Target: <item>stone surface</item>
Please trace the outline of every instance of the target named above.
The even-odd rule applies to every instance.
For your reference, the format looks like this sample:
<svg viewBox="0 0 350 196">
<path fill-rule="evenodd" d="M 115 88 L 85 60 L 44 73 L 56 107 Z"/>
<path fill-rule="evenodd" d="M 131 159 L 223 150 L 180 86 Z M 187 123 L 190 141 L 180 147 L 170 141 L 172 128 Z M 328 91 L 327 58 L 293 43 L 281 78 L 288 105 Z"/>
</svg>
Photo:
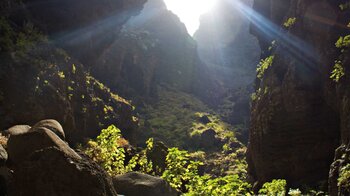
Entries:
<svg viewBox="0 0 350 196">
<path fill-rule="evenodd" d="M 204 123 L 202 124 L 207 124 L 211 122 L 211 121 L 207 115 L 203 115 L 203 116 L 199 118 L 199 122 Z"/>
<path fill-rule="evenodd" d="M 83 56 L 91 52 L 91 47 L 98 41 L 90 41 L 91 35 L 86 37 L 81 35 L 73 38 L 87 38 L 73 47 L 79 47 L 69 54 L 69 46 L 63 50 L 52 44 L 54 38 L 58 38 L 59 31 L 73 31 L 90 25 L 112 13 L 113 8 L 119 7 L 116 12 L 120 14 L 123 9 L 141 7 L 143 1 L 124 1 L 120 0 L 104 1 L 90 1 L 89 7 L 86 1 L 75 0 L 73 1 L 25 1 L 24 5 L 19 5 L 12 1 L 1 1 L 0 11 L 6 20 L 2 21 L 10 28 L 6 36 L 17 38 L 22 30 L 22 26 L 28 22 L 34 25 L 35 32 L 30 39 L 34 39 L 33 48 L 29 51 L 19 51 L 13 47 L 1 48 L 2 59 L 0 67 L 0 119 L 0 130 L 4 130 L 15 124 L 24 123 L 32 125 L 43 119 L 54 119 L 61 123 L 65 130 L 66 140 L 71 143 L 83 142 L 87 138 L 96 137 L 101 129 L 116 123 L 130 142 L 138 124 L 132 120 L 132 106 L 116 94 L 112 92 L 88 73 L 86 65 L 82 65 L 80 60 L 85 60 L 89 58 L 79 58 L 81 51 Z M 94 55 L 87 56 L 93 58 L 114 40 L 102 43 L 101 48 L 97 47 L 92 51 Z M 116 31 L 107 31 L 116 35 L 122 23 L 116 23 L 115 27 Z M 37 38 L 45 36 L 48 31 L 49 43 Z M 137 12 L 137 9 L 125 15 L 126 19 Z M 73 15 L 77 15 L 69 19 L 65 17 Z M 48 6 L 52 3 L 59 6 Z M 26 57 L 21 58 L 18 52 Z M 107 36 L 97 36 L 106 39 Z M 106 106 L 109 110 L 104 112 Z M 77 43 L 70 40 L 69 43 Z M 92 59 L 89 63 L 95 62 Z M 84 48 L 88 51 L 80 50 Z M 36 12 L 39 8 L 41 11 Z"/>
<path fill-rule="evenodd" d="M 31 127 L 28 125 L 16 125 L 12 127 L 11 127 L 3 132 L 2 134 L 7 137 L 9 137 L 11 135 L 17 135 L 25 133 L 29 131 Z"/>
<path fill-rule="evenodd" d="M 81 62 L 87 65 L 93 65 L 106 48 L 115 40 L 122 25 L 132 16 L 138 14 L 146 0 L 59 0 L 38 2 L 37 0 L 29 0 L 24 2 L 23 10 L 17 7 L 13 10 L 15 17 L 27 21 L 27 15 L 23 15 L 23 11 L 27 13 L 34 24 L 51 37 L 58 45 L 66 50 Z"/>
<path fill-rule="evenodd" d="M 49 195 L 56 196 L 76 196 L 80 195 L 93 196 L 115 196 L 117 195 L 112 183 L 111 179 L 106 172 L 97 165 L 84 159 L 78 158 L 61 150 L 56 147 L 50 147 L 36 151 L 29 156 L 27 160 L 16 166 L 13 183 L 10 184 L 9 195 L 19 196 L 24 195 L 28 195 L 45 196 Z"/>
<path fill-rule="evenodd" d="M 51 119 L 46 119 L 48 120 L 43 120 L 35 124 L 31 129 L 31 131 L 34 131 L 41 127 L 46 128 L 53 132 L 59 137 L 63 140 L 65 140 L 65 134 L 62 127 L 58 121 Z"/>
<path fill-rule="evenodd" d="M 56 147 L 66 154 L 66 155 L 76 159 L 81 159 L 81 157 L 64 142 L 55 134 L 51 131 L 46 128 L 40 127 L 41 128 L 36 128 L 30 132 L 18 135 L 13 135 L 9 137 L 7 149 L 8 148 L 9 159 L 15 164 L 19 164 L 28 158 L 33 152 L 40 150 L 50 147 Z"/>
<path fill-rule="evenodd" d="M 131 172 L 126 174 L 113 177 L 113 183 L 115 188 L 118 192 L 118 194 L 120 194 L 128 196 L 138 196 L 140 195 L 145 196 L 175 196 L 179 195 L 176 191 L 172 189 L 168 183 L 164 180 L 160 178 L 151 176 L 146 174 L 143 174 L 135 172 Z"/>
<path fill-rule="evenodd" d="M 343 102 L 348 95 L 347 90 L 340 90 L 349 85 L 335 87 L 335 82 L 329 79 L 334 61 L 338 57 L 338 52 L 334 45 L 343 30 L 338 24 L 345 24 L 346 16 L 338 8 L 340 2 L 327 0 L 323 1 L 308 1 L 294 0 L 288 1 L 266 0 L 260 1 L 256 0 L 253 7 L 258 14 L 263 16 L 263 22 L 272 30 L 270 34 L 266 34 L 266 27 L 261 26 L 257 23 L 252 23 L 251 32 L 256 35 L 263 50 L 261 58 L 265 58 L 270 55 L 275 56 L 272 66 L 266 70 L 262 78 L 256 80 L 257 99 L 252 102 L 251 115 L 251 122 L 247 160 L 249 167 L 249 172 L 258 188 L 265 182 L 282 177 L 288 181 L 288 185 L 298 187 L 305 185 L 317 187 L 327 181 L 329 170 L 335 151 L 341 140 L 346 144 L 350 141 L 344 137 L 349 131 L 345 128 L 345 124 L 349 124 L 348 111 L 348 106 Z M 296 17 L 296 23 L 289 28 L 280 27 L 289 17 Z M 272 50 L 268 50 L 272 40 L 276 40 L 276 45 Z M 323 18 L 327 23 L 314 19 Z M 327 186 L 323 185 L 321 189 L 326 190 Z M 344 94 L 337 94 L 338 89 Z"/>
</svg>

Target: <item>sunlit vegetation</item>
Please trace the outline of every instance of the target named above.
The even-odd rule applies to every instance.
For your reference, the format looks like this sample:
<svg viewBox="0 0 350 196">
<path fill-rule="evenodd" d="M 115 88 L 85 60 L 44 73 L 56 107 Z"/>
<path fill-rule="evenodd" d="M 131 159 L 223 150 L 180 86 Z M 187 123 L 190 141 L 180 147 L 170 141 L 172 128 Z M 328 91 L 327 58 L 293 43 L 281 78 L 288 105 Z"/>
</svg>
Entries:
<svg viewBox="0 0 350 196">
<path fill-rule="evenodd" d="M 342 62 L 344 58 L 344 53 L 347 52 L 350 46 L 350 35 L 345 35 L 347 36 L 340 36 L 338 40 L 337 40 L 335 44 L 336 48 L 340 49 L 341 54 L 340 55 L 333 66 L 333 71 L 332 69 L 330 78 L 331 79 L 336 82 L 339 82 L 341 78 L 345 76 L 345 68 Z M 350 3 L 348 2 L 343 4 L 342 4 L 339 6 L 342 11 L 343 9 L 343 11 L 349 8 Z"/>
<path fill-rule="evenodd" d="M 94 140 L 90 140 L 84 149 L 85 153 L 98 163 L 111 175 L 123 174 L 128 172 L 135 171 L 153 175 L 157 174 L 171 185 L 175 189 L 183 193 L 184 196 L 212 196 L 235 195 L 253 195 L 252 187 L 246 180 L 246 171 L 240 171 L 234 173 L 232 168 L 227 170 L 231 170 L 231 173 L 220 175 L 215 175 L 208 173 L 200 174 L 199 168 L 204 166 L 208 163 L 202 160 L 206 159 L 204 152 L 198 151 L 194 153 L 190 153 L 187 151 L 176 148 L 169 148 L 166 157 L 164 170 L 155 166 L 148 154 L 154 149 L 154 141 L 152 138 L 147 141 L 144 149 L 131 155 L 127 153 L 129 144 L 128 141 L 123 138 L 119 129 L 113 125 L 107 128 L 102 130 L 100 135 Z M 264 195 L 285 196 L 283 195 L 299 196 L 303 193 L 298 189 L 291 189 L 287 192 L 287 181 L 282 179 L 278 179 L 265 183 L 259 191 L 259 194 Z M 350 167 L 346 165 L 343 169 L 339 179 L 339 183 L 344 186 L 344 182 L 348 183 Z M 231 153 L 236 160 L 237 153 Z M 239 164 L 247 164 L 236 162 Z"/>
<path fill-rule="evenodd" d="M 188 143 L 190 133 L 196 131 L 192 128 L 194 127 L 193 123 L 198 119 L 197 112 L 202 113 L 211 111 L 206 105 L 199 100 L 188 94 L 174 90 L 159 88 L 158 91 L 159 96 L 157 103 L 153 104 L 149 104 L 144 107 L 140 112 L 142 117 L 140 122 L 141 126 L 145 129 L 144 132 L 146 138 L 151 137 L 164 141 L 167 145 L 172 146 L 184 147 Z"/>
<path fill-rule="evenodd" d="M 340 187 L 344 188 L 349 191 L 350 191 L 350 164 L 347 164 L 347 165 L 341 168 L 338 180 L 338 187 Z"/>
<path fill-rule="evenodd" d="M 268 195 L 282 196 L 286 195 L 286 187 L 287 183 L 286 180 L 278 179 L 276 180 L 271 181 L 273 182 L 268 182 L 263 185 L 262 189 L 259 190 L 260 195 L 261 194 Z"/>
<path fill-rule="evenodd" d="M 273 64 L 274 58 L 276 56 L 272 55 L 266 58 L 261 60 L 258 66 L 256 72 L 257 70 L 257 77 L 260 79 L 262 79 L 266 70 Z"/>
<path fill-rule="evenodd" d="M 336 43 L 336 45 L 335 43 L 336 47 L 341 49 L 344 48 L 348 48 L 350 45 L 350 35 L 345 36 L 343 37 L 344 36 L 339 37 L 339 38 Z"/>
<path fill-rule="evenodd" d="M 283 26 L 287 28 L 290 28 L 291 27 L 296 23 L 297 19 L 296 17 L 290 17 L 292 18 L 288 18 L 284 23 Z"/>
<path fill-rule="evenodd" d="M 268 87 L 263 87 L 265 88 L 259 88 L 255 91 L 257 92 L 252 93 L 251 98 L 251 99 L 253 102 L 257 100 L 261 100 L 260 99 L 262 95 L 266 95 L 267 94 L 269 89 Z"/>
<path fill-rule="evenodd" d="M 345 74 L 343 65 L 341 61 L 337 60 L 336 62 L 335 60 L 335 64 L 331 73 L 331 74 L 330 78 L 334 80 L 335 82 L 339 82 L 339 81 Z"/>
<path fill-rule="evenodd" d="M 220 195 L 238 195 L 251 193 L 250 191 L 251 185 L 245 181 L 245 177 L 238 174 L 227 175 L 220 177 L 214 177 L 209 174 L 199 175 L 199 167 L 204 165 L 204 163 L 194 159 L 188 151 L 180 150 L 177 148 L 169 148 L 166 158 L 166 167 L 164 171 L 160 176 L 167 181 L 174 188 L 184 193 L 184 195 L 196 196 L 205 195 L 203 196 Z M 148 139 L 146 148 L 132 157 L 129 161 L 126 161 L 126 152 L 125 148 L 128 144 L 122 137 L 119 129 L 112 125 L 107 128 L 102 130 L 100 135 L 94 140 L 89 141 L 85 150 L 86 154 L 102 166 L 107 171 L 112 175 L 121 174 L 132 171 L 137 171 L 154 175 L 156 172 L 152 166 L 152 162 L 146 154 L 154 148 L 153 139 Z"/>
</svg>

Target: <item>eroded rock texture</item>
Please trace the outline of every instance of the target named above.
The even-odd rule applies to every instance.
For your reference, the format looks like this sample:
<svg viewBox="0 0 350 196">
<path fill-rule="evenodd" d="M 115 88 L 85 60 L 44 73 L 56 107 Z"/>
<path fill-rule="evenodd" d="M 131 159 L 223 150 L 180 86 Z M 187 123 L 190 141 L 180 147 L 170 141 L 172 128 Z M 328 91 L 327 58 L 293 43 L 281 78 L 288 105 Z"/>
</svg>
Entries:
<svg viewBox="0 0 350 196">
<path fill-rule="evenodd" d="M 136 125 L 132 117 L 132 106 L 124 99 L 112 92 L 88 73 L 88 69 L 80 62 L 85 62 L 89 65 L 97 59 L 96 55 L 103 52 L 104 48 L 108 47 L 119 32 L 121 25 L 132 15 L 141 8 L 144 1 L 123 1 L 119 0 L 107 1 L 24 1 L 20 3 L 8 0 L 0 3 L 2 17 L 0 19 L 0 49 L 1 53 L 0 88 L 0 129 L 4 130 L 16 124 L 22 123 L 34 125 L 34 123 L 47 118 L 57 119 L 67 131 L 65 136 L 69 142 L 75 143 L 98 135 L 101 128 L 114 124 L 124 131 L 123 135 L 132 140 L 132 135 Z M 56 46 L 50 41 L 59 41 Z M 107 17 L 118 17 L 117 21 Z M 65 49 L 56 48 L 58 44 Z"/>
<path fill-rule="evenodd" d="M 72 0 L 53 0 L 49 1 L 29 0 L 25 0 L 22 5 L 17 6 L 12 9 L 11 17 L 20 24 L 20 22 L 30 20 L 45 33 L 49 35 L 55 43 L 69 52 L 73 56 L 86 65 L 92 65 L 109 45 L 116 39 L 122 25 L 133 15 L 137 14 L 142 8 L 146 0 Z"/>
<path fill-rule="evenodd" d="M 216 95 L 220 89 L 212 82 L 211 77 L 206 67 L 199 59 L 196 48 L 196 43 L 188 33 L 185 26 L 175 14 L 168 10 L 162 0 L 150 0 L 146 4 L 140 15 L 131 18 L 127 23 L 118 39 L 101 55 L 97 64 L 92 69 L 92 74 L 97 78 L 126 97 L 137 101 L 145 101 L 148 97 L 157 95 L 157 88 L 159 85 L 168 86 L 183 91 L 193 93 L 208 102 L 213 103 Z"/>
<path fill-rule="evenodd" d="M 290 186 L 313 185 L 326 184 L 330 166 L 334 157 L 334 153 L 341 141 L 344 145 L 348 143 L 349 130 L 346 126 L 349 124 L 348 96 L 345 83 L 347 75 L 338 84 L 329 78 L 335 60 L 340 54 L 334 44 L 340 36 L 345 34 L 349 30 L 345 27 L 349 19 L 347 11 L 342 11 L 338 8 L 341 1 L 305 1 L 293 0 L 284 2 L 271 0 L 254 2 L 254 14 L 264 19 L 252 23 L 251 32 L 258 37 L 262 50 L 262 59 L 274 55 L 273 64 L 264 72 L 262 77 L 256 81 L 256 96 L 252 103 L 251 125 L 248 152 L 249 171 L 258 186 L 267 181 L 278 178 L 284 178 L 288 181 Z M 284 21 L 296 17 L 296 22 L 288 27 L 283 25 Z M 271 44 L 271 40 L 275 40 L 275 45 Z M 349 63 L 344 61 L 345 68 Z"/>
</svg>

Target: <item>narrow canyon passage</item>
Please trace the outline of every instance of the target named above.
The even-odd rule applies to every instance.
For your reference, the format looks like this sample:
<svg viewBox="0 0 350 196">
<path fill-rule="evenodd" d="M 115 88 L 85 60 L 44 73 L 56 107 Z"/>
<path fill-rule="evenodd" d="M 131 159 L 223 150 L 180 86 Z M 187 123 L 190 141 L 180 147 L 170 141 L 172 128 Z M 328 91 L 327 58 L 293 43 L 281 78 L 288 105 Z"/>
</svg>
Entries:
<svg viewBox="0 0 350 196">
<path fill-rule="evenodd" d="M 350 117 L 349 90 L 350 4 L 349 0 L 295 1 L 259 0 L 122 0 L 2 0 L 0 6 L 0 195 L 34 195 L 38 196 L 99 195 L 205 196 L 258 195 L 350 195 L 350 176 L 349 139 Z"/>
</svg>

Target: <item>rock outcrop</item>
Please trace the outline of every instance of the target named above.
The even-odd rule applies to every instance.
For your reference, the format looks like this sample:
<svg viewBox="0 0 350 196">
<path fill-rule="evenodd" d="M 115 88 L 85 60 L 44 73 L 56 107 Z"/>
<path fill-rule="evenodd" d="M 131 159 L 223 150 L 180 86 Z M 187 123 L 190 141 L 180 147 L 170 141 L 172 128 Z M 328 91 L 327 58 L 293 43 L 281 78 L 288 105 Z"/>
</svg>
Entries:
<svg viewBox="0 0 350 196">
<path fill-rule="evenodd" d="M 64 129 L 68 130 L 65 135 L 67 141 L 74 143 L 83 141 L 86 138 L 96 137 L 101 129 L 112 124 L 116 125 L 122 130 L 124 135 L 132 141 L 132 136 L 133 132 L 137 126 L 132 117 L 132 107 L 129 102 L 112 92 L 88 73 L 86 68 L 78 61 L 74 59 L 63 50 L 56 47 L 48 42 L 44 35 L 35 27 L 30 23 L 20 26 L 15 25 L 9 14 L 4 16 L 0 19 L 1 33 L 0 41 L 1 45 L 0 94 L 0 130 L 3 130 L 15 124 L 25 123 L 26 124 L 33 124 L 43 119 L 51 118 L 56 119 L 62 123 Z M 17 127 L 9 130 L 10 134 L 14 131 L 17 132 L 26 131 L 24 127 Z"/>
<path fill-rule="evenodd" d="M 160 178 L 151 176 L 146 174 L 143 174 L 135 172 L 131 172 L 123 175 L 116 176 L 113 178 L 113 182 L 116 190 L 118 190 L 118 193 L 129 196 L 138 196 L 141 194 L 144 196 L 176 196 L 180 194 L 177 191 L 170 187 L 170 185 L 164 180 Z"/>
<path fill-rule="evenodd" d="M 120 92 L 122 96 L 127 97 L 137 102 L 141 99 L 143 101 L 148 97 L 156 97 L 157 93 L 157 86 L 161 85 L 166 86 L 170 86 L 179 90 L 187 92 L 191 92 L 210 103 L 215 102 L 214 97 L 219 94 L 220 88 L 212 82 L 211 77 L 205 64 L 202 63 L 198 57 L 196 43 L 188 33 L 185 26 L 175 14 L 168 10 L 162 0 L 151 0 L 146 3 L 144 8 L 140 14 L 130 19 L 125 26 L 121 34 L 111 47 L 100 56 L 97 66 L 92 68 L 92 74 L 98 79 L 104 82 L 112 89 Z"/>
<path fill-rule="evenodd" d="M 38 1 L 36 0 L 26 0 L 20 5 L 15 6 L 10 9 L 10 17 L 14 19 L 13 21 L 20 25 L 25 21 L 30 21 L 47 35 L 60 47 L 65 49 L 72 56 L 76 58 L 85 65 L 93 65 L 106 48 L 110 46 L 117 37 L 121 26 L 132 16 L 138 14 L 146 0 L 69 0 Z"/>
<path fill-rule="evenodd" d="M 252 33 L 257 36 L 262 49 L 262 58 L 273 58 L 271 63 L 264 63 L 267 68 L 256 81 L 256 96 L 252 103 L 250 136 L 248 150 L 248 157 L 249 171 L 255 182 L 256 187 L 267 181 L 277 178 L 285 178 L 288 182 L 289 186 L 296 187 L 303 185 L 314 186 L 322 185 L 321 188 L 326 189 L 328 175 L 335 151 L 340 142 L 346 145 L 349 141 L 349 132 L 347 128 L 349 123 L 348 84 L 348 75 L 337 82 L 330 79 L 334 63 L 340 53 L 334 44 L 340 36 L 344 36 L 350 30 L 346 28 L 349 18 L 349 11 L 341 11 L 339 7 L 340 1 L 289 1 L 283 2 L 271 0 L 255 1 L 252 13 Z M 336 186 L 336 179 L 332 176 L 330 186 Z M 343 63 L 346 71 L 349 64 L 344 58 Z M 331 194 L 336 195 L 337 188 L 332 188 Z M 337 164 L 333 164 L 332 171 L 336 170 Z"/>
<path fill-rule="evenodd" d="M 49 195 L 66 196 L 85 195 L 108 196 L 115 196 L 117 195 L 109 175 L 97 165 L 84 157 L 79 155 L 72 149 L 52 131 L 46 128 L 34 126 L 32 129 L 25 133 L 14 135 L 10 135 L 7 146 L 10 162 L 0 170 L 0 177 L 1 181 L 1 185 L 5 185 L 1 191 L 7 195 L 34 195 L 43 196 Z M 46 120 L 38 123 L 37 125 L 43 125 L 49 122 L 54 122 L 56 127 L 62 126 L 56 121 L 50 120 Z M 63 130 L 58 135 L 64 134 Z M 5 171 L 11 169 L 13 172 Z M 10 177 L 5 176 L 10 174 Z"/>
</svg>

